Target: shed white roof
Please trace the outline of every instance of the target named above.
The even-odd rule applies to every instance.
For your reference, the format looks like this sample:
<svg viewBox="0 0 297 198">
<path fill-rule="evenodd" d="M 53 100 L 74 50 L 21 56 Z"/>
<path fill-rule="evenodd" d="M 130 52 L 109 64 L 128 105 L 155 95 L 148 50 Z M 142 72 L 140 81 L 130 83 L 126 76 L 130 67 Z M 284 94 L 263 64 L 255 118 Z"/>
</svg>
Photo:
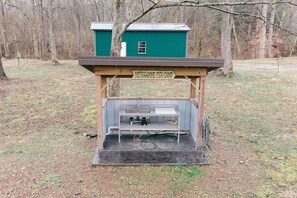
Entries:
<svg viewBox="0 0 297 198">
<path fill-rule="evenodd" d="M 127 31 L 190 31 L 190 29 L 186 24 L 182 23 L 133 23 L 128 27 Z M 112 30 L 113 24 L 114 23 L 102 22 L 93 22 L 91 25 L 91 29 L 94 30 Z"/>
</svg>

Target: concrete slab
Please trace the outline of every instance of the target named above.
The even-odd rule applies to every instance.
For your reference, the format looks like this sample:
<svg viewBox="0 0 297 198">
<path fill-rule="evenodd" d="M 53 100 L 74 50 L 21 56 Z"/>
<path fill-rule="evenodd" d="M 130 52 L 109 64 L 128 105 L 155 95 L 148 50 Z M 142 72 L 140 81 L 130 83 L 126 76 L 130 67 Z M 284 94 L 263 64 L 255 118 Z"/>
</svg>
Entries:
<svg viewBox="0 0 297 198">
<path fill-rule="evenodd" d="M 207 160 L 202 150 L 195 149 L 195 142 L 190 134 L 181 135 L 179 144 L 176 140 L 177 136 L 173 134 L 133 134 L 126 134 L 121 137 L 121 143 L 118 143 L 118 137 L 115 133 L 106 137 L 104 144 L 104 149 L 102 150 L 97 149 L 93 160 L 92 165 L 163 165 L 190 164 L 207 164 Z"/>
</svg>

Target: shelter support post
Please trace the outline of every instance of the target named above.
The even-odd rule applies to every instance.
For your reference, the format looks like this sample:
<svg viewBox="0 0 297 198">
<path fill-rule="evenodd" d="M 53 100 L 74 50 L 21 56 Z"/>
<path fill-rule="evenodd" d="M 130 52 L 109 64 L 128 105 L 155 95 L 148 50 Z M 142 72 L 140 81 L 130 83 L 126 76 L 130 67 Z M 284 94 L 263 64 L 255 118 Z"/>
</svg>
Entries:
<svg viewBox="0 0 297 198">
<path fill-rule="evenodd" d="M 191 77 L 191 82 L 190 97 L 192 99 L 194 99 L 196 94 L 196 87 L 193 85 L 196 85 L 196 82 L 197 78 L 195 77 Z"/>
<path fill-rule="evenodd" d="M 97 105 L 97 129 L 98 127 L 97 145 L 98 149 L 103 149 L 103 135 L 102 118 L 102 95 L 103 97 L 102 91 L 102 87 L 104 86 L 102 81 L 104 81 L 101 75 L 96 75 L 96 87 Z"/>
<path fill-rule="evenodd" d="M 198 118 L 197 123 L 198 121 L 197 128 L 198 126 L 197 132 L 196 145 L 196 149 L 202 149 L 203 145 L 202 135 L 203 129 L 203 123 L 204 107 L 205 89 L 205 82 L 206 78 L 204 77 L 200 77 L 199 80 L 199 89 L 198 106 Z"/>
</svg>

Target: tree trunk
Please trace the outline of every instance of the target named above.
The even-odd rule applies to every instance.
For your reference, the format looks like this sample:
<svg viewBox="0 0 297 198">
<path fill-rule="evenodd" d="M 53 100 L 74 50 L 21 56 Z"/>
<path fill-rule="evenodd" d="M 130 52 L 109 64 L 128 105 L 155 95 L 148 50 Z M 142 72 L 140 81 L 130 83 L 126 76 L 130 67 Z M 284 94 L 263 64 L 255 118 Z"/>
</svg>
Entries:
<svg viewBox="0 0 297 198">
<path fill-rule="evenodd" d="M 123 22 L 121 17 L 122 17 L 123 2 L 120 0 L 115 0 L 114 9 L 114 13 L 113 19 L 114 17 L 113 23 L 112 36 L 112 40 L 110 54 L 112 56 L 120 56 L 121 46 L 122 38 L 122 34 Z M 119 97 L 120 95 L 120 80 L 119 78 L 115 78 L 111 84 L 110 91 L 109 95 L 112 97 Z"/>
<path fill-rule="evenodd" d="M 33 20 L 32 21 L 32 31 L 33 41 L 34 55 L 35 59 L 36 59 L 40 58 L 38 48 L 38 39 L 37 34 L 38 34 L 36 26 L 37 26 L 36 19 L 36 9 L 35 0 L 31 0 L 32 16 Z"/>
<path fill-rule="evenodd" d="M 262 12 L 263 22 L 261 28 L 260 44 L 259 47 L 259 57 L 261 58 L 265 58 L 265 52 L 266 46 L 265 48 L 266 38 L 266 26 L 267 10 L 268 6 L 269 5 L 265 4 L 263 6 Z"/>
<path fill-rule="evenodd" d="M 54 0 L 50 0 L 49 3 L 48 7 L 49 19 L 49 25 L 50 41 L 51 56 L 51 60 L 53 64 L 59 64 L 57 57 L 56 42 L 56 40 L 54 30 L 54 10 L 53 6 Z"/>
<path fill-rule="evenodd" d="M 222 17 L 221 36 L 221 50 L 222 56 L 224 59 L 224 66 L 221 70 L 223 75 L 227 76 L 231 76 L 233 72 L 232 54 L 231 47 L 231 41 L 232 19 L 232 15 L 226 13 L 222 13 Z M 229 7 L 227 9 L 228 12 L 232 12 L 233 8 Z"/>
<path fill-rule="evenodd" d="M 291 5 L 291 28 L 293 32 L 297 32 L 297 11 L 295 6 L 293 5 Z M 290 57 L 294 54 L 293 53 L 297 51 L 297 38 L 296 36 L 292 38 L 292 44 L 290 46 L 290 51 L 289 55 Z M 295 4 L 297 4 L 297 0 L 295 0 L 291 1 Z"/>
<path fill-rule="evenodd" d="M 120 56 L 121 46 L 122 38 L 122 34 L 123 22 L 121 18 L 122 2 L 121 0 L 116 0 L 115 3 L 114 16 L 112 34 L 112 39 L 110 55 L 113 56 Z"/>
<path fill-rule="evenodd" d="M 160 23 L 162 19 L 161 14 L 161 13 L 160 9 L 155 9 L 151 11 L 151 22 L 154 23 Z M 154 3 L 160 3 L 160 0 L 154 0 Z"/>
<path fill-rule="evenodd" d="M 294 54 L 295 49 L 297 49 L 297 37 L 296 37 L 293 42 L 294 43 L 290 46 L 290 50 L 289 57 L 292 57 L 293 52 Z"/>
<path fill-rule="evenodd" d="M 7 77 L 4 70 L 1 55 L 0 58 L 0 80 L 5 79 L 7 79 Z"/>
<path fill-rule="evenodd" d="M 106 4 L 105 3 L 101 1 L 100 4 L 101 11 L 102 15 L 101 20 L 103 22 L 105 22 L 107 17 L 106 16 L 108 12 L 107 13 L 106 9 L 104 5 L 108 5 Z M 99 17 L 98 19 L 98 23 L 100 21 Z M 99 8 L 98 11 L 99 13 Z"/>
<path fill-rule="evenodd" d="M 273 57 L 272 50 L 272 45 L 273 29 L 273 25 L 275 17 L 276 11 L 276 4 L 273 4 L 272 7 L 272 9 L 270 17 L 269 31 L 268 38 L 268 57 L 271 58 Z"/>
<path fill-rule="evenodd" d="M 94 10 L 95 10 L 96 22 L 99 22 L 101 17 L 100 16 L 100 12 L 98 6 L 98 2 L 95 0 L 93 0 Z M 103 11 L 102 15 L 104 18 L 104 8 L 102 5 L 102 11 Z M 104 21 L 103 19 L 102 21 Z"/>
<path fill-rule="evenodd" d="M 67 56 L 70 60 L 72 57 L 72 47 L 73 39 L 69 39 L 68 34 L 69 36 L 68 31 L 64 31 L 66 30 L 66 25 L 65 18 L 63 17 L 64 12 L 64 8 L 61 6 L 60 6 L 59 11 L 60 19 L 61 17 L 60 23 L 60 27 L 62 30 L 61 36 L 62 38 L 62 43 L 61 41 L 60 45 L 63 46 L 65 52 L 65 56 Z M 59 0 L 59 4 L 61 5 L 61 2 L 63 2 L 63 0 Z M 70 2 L 69 4 L 65 4 L 69 6 L 70 6 Z"/>
<path fill-rule="evenodd" d="M 76 29 L 76 40 L 78 52 L 78 55 L 82 55 L 83 54 L 82 41 L 82 13 L 81 8 L 79 4 L 80 1 L 75 1 L 77 0 L 73 1 L 72 2 L 72 6 L 73 10 L 72 10 L 74 17 L 73 16 Z M 96 1 L 93 2 L 96 4 Z"/>
<path fill-rule="evenodd" d="M 76 17 L 76 30 L 77 36 L 76 34 L 77 38 L 78 48 L 79 55 L 82 55 L 82 49 L 83 51 L 82 44 L 82 31 L 81 33 L 82 27 L 82 22 L 81 15 L 77 10 Z"/>
<path fill-rule="evenodd" d="M 136 17 L 136 12 L 135 14 L 137 6 L 137 1 L 133 0 L 125 0 L 126 4 L 125 2 L 125 16 L 127 21 L 131 21 L 132 20 Z"/>
<path fill-rule="evenodd" d="M 237 49 L 237 53 L 235 53 L 237 59 L 238 55 L 240 55 L 241 53 L 241 51 L 239 43 L 238 38 L 236 31 L 236 29 L 234 19 L 232 19 L 232 25 L 233 33 L 235 41 L 236 49 Z"/>
<path fill-rule="evenodd" d="M 39 43 L 40 57 L 43 61 L 44 60 L 46 59 L 45 55 L 46 51 L 45 42 L 45 33 L 44 28 L 45 30 L 44 21 L 44 15 L 43 4 L 43 0 L 40 0 L 39 3 Z"/>
<path fill-rule="evenodd" d="M 8 33 L 7 30 L 7 24 L 6 24 L 7 22 L 6 15 L 3 2 L 4 1 L 0 0 L 0 4 L 1 8 L 0 7 L 2 19 L 1 23 L 2 29 L 2 33 L 4 49 L 4 55 L 6 58 L 10 58 L 10 51 L 8 42 L 7 33 Z"/>
<path fill-rule="evenodd" d="M 186 12 L 187 14 L 187 7 L 183 6 L 180 6 L 180 18 L 179 22 L 182 23 L 186 23 L 186 20 L 184 18 Z"/>
</svg>

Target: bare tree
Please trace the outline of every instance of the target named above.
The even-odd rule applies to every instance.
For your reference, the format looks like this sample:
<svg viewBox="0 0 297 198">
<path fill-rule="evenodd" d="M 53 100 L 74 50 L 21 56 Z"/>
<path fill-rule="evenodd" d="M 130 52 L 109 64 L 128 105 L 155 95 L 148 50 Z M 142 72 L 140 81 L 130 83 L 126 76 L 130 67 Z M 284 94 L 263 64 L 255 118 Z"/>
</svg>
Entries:
<svg viewBox="0 0 297 198">
<path fill-rule="evenodd" d="M 297 10 L 292 4 L 291 6 L 291 28 L 293 31 L 297 31 Z M 295 49 L 296 51 L 297 49 L 297 36 L 296 36 L 292 38 L 290 38 L 291 43 L 290 48 L 290 52 L 289 56 L 291 57 Z M 297 5 L 297 0 L 293 0 L 293 3 Z"/>
<path fill-rule="evenodd" d="M 0 57 L 0 80 L 5 79 L 7 79 L 7 75 L 6 75 L 4 70 L 1 55 Z"/>
<path fill-rule="evenodd" d="M 102 7 L 99 5 L 99 1 L 97 0 L 92 0 L 89 2 L 93 5 L 94 9 L 94 13 L 96 17 L 96 20 L 97 22 L 102 21 L 99 19 L 101 19 L 100 15 L 100 11 L 99 7 Z M 105 13 L 104 12 L 104 8 L 102 9 L 103 11 L 102 15 L 104 18 Z M 105 20 L 103 19 L 102 19 L 103 22 Z"/>
<path fill-rule="evenodd" d="M 261 33 L 260 37 L 259 52 L 259 56 L 260 58 L 264 58 L 265 57 L 265 53 L 266 45 L 265 47 L 266 39 L 266 28 L 267 20 L 266 22 L 267 16 L 267 14 L 268 4 L 264 4 L 263 3 L 262 14 L 263 19 L 262 17 L 263 22 L 262 20 Z"/>
<path fill-rule="evenodd" d="M 6 5 L 3 4 L 3 0 L 0 0 L 0 7 L 2 8 L 0 8 L 2 20 L 1 21 L 2 30 L 2 34 L 4 49 L 4 55 L 6 58 L 10 58 L 10 52 L 8 40 L 7 33 L 8 35 L 7 22 L 6 15 L 4 6 Z"/>
<path fill-rule="evenodd" d="M 41 59 L 45 60 L 46 47 L 45 46 L 45 26 L 44 15 L 43 0 L 39 0 L 38 11 L 39 9 L 39 45 L 40 55 Z"/>
<path fill-rule="evenodd" d="M 272 8 L 270 16 L 269 30 L 268 37 L 268 45 L 267 43 L 268 49 L 268 57 L 271 58 L 273 57 L 272 50 L 272 43 L 273 31 L 273 27 L 276 11 L 276 4 L 272 5 Z"/>
<path fill-rule="evenodd" d="M 49 0 L 48 4 L 48 8 L 49 24 L 50 42 L 51 56 L 51 60 L 53 64 L 59 64 L 58 58 L 57 57 L 56 40 L 54 29 L 54 1 L 56 0 Z"/>
<path fill-rule="evenodd" d="M 231 21 L 232 25 L 232 31 L 234 36 L 235 42 L 235 44 L 236 48 L 235 46 L 236 52 L 235 54 L 236 56 L 241 53 L 241 49 L 239 44 L 239 40 L 237 34 L 235 23 L 233 17 L 232 18 L 232 23 Z"/>
<path fill-rule="evenodd" d="M 76 29 L 76 38 L 78 46 L 78 54 L 81 55 L 83 50 L 82 45 L 82 18 L 83 16 L 81 8 L 79 5 L 79 2 L 77 0 L 73 0 L 75 1 L 72 1 L 72 5 L 74 18 Z"/>
<path fill-rule="evenodd" d="M 32 16 L 32 29 L 33 43 L 34 55 L 35 59 L 38 59 L 39 57 L 38 43 L 38 39 L 36 38 L 38 38 L 37 34 L 38 36 L 37 21 L 37 10 L 35 0 L 31 0 Z"/>
<path fill-rule="evenodd" d="M 126 21 L 129 21 L 135 18 L 136 16 L 137 4 L 138 2 L 134 0 L 126 0 L 125 5 L 125 13 Z"/>
<path fill-rule="evenodd" d="M 112 56 L 120 56 L 121 47 L 122 39 L 123 18 L 124 0 L 115 0 L 114 5 L 113 27 L 112 34 L 112 40 L 110 54 Z M 109 93 L 111 97 L 116 96 L 120 96 L 120 80 L 119 78 L 115 78 L 111 84 L 110 91 L 110 93 Z"/>
<path fill-rule="evenodd" d="M 232 75 L 233 67 L 232 59 L 231 42 L 232 22 L 233 22 L 232 15 L 228 13 L 222 13 L 222 17 L 221 36 L 221 52 L 222 56 L 224 59 L 224 66 L 221 71 L 222 71 L 223 75 Z M 227 12 L 232 12 L 233 10 L 233 8 L 231 7 L 227 7 Z"/>
<path fill-rule="evenodd" d="M 124 0 L 115 0 L 114 5 L 114 13 L 113 22 L 112 39 L 110 55 L 113 56 L 120 56 L 121 46 L 123 30 L 122 31 L 123 25 L 123 17 L 122 19 L 123 13 L 123 6 Z"/>
<path fill-rule="evenodd" d="M 151 12 L 151 22 L 154 23 L 160 23 L 162 19 L 161 16 L 161 10 L 159 9 L 153 9 Z M 153 2 L 156 4 L 160 4 L 161 2 L 161 0 L 154 0 Z"/>
</svg>

